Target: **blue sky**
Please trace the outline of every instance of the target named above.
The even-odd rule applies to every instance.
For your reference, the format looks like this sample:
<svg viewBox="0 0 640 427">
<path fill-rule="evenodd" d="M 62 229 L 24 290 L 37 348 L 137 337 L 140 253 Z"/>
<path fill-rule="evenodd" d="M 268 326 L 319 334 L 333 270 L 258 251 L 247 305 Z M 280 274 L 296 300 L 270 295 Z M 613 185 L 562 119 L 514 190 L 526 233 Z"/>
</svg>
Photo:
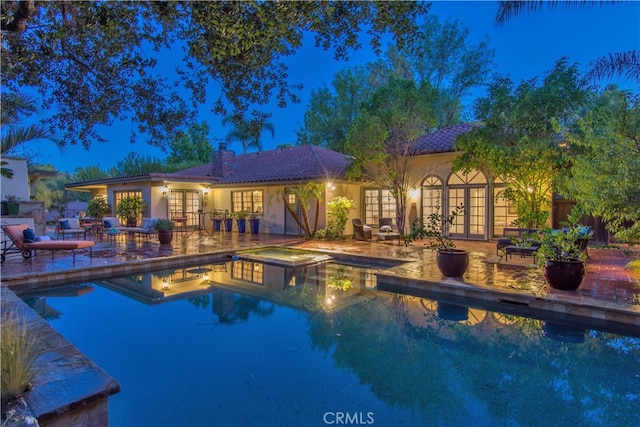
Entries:
<svg viewBox="0 0 640 427">
<path fill-rule="evenodd" d="M 497 2 L 481 1 L 435 1 L 429 12 L 438 16 L 440 20 L 457 19 L 470 30 L 470 38 L 474 41 L 481 41 L 487 34 L 490 39 L 490 47 L 495 50 L 496 72 L 509 75 L 515 82 L 542 75 L 551 69 L 556 60 L 564 56 L 584 70 L 591 60 L 609 53 L 625 51 L 633 49 L 640 50 L 640 2 L 628 2 L 620 4 L 585 8 L 546 10 L 517 16 L 499 28 L 494 27 L 494 18 L 497 8 Z M 274 138 L 267 134 L 263 135 L 262 143 L 265 149 L 270 149 L 279 144 L 295 142 L 296 130 L 302 126 L 309 96 L 312 90 L 330 83 L 335 73 L 346 66 L 362 65 L 376 59 L 368 46 L 352 54 L 348 63 L 332 60 L 332 53 L 314 48 L 310 42 L 286 62 L 290 68 L 290 82 L 303 84 L 304 88 L 300 95 L 302 102 L 280 110 L 274 107 L 271 121 L 276 129 Z M 106 144 L 94 143 L 89 152 L 80 146 L 67 146 L 62 153 L 51 142 L 39 141 L 31 148 L 41 153 L 40 161 L 52 164 L 62 171 L 72 172 L 75 168 L 97 165 L 104 169 L 115 166 L 130 150 L 162 158 L 166 156 L 161 150 L 147 145 L 143 141 L 131 144 L 128 137 L 132 124 L 125 121 L 110 128 L 101 129 L 102 135 L 110 141 Z M 219 119 L 208 112 L 209 108 L 203 107 L 199 121 L 206 120 L 211 128 L 210 138 L 224 138 L 228 130 L 220 126 Z M 639 90 L 636 84 L 620 81 L 620 85 L 628 89 Z M 229 147 L 240 154 L 242 148 L 236 143 Z"/>
</svg>

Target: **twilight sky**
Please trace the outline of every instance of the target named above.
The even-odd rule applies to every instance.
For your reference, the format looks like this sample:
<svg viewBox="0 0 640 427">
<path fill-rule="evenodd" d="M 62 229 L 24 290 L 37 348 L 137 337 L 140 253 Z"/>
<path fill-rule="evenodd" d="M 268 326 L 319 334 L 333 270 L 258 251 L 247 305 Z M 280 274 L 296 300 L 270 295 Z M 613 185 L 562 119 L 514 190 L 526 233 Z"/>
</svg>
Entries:
<svg viewBox="0 0 640 427">
<path fill-rule="evenodd" d="M 470 38 L 476 43 L 488 35 L 490 39 L 489 46 L 495 50 L 496 73 L 509 75 L 516 84 L 522 80 L 544 75 L 560 57 L 566 56 L 583 71 L 591 60 L 609 53 L 640 49 L 640 2 L 631 1 L 621 4 L 570 9 L 560 8 L 519 15 L 497 29 L 493 24 L 498 2 L 488 1 L 435 1 L 430 10 L 442 23 L 449 18 L 458 20 L 470 30 Z M 301 103 L 281 110 L 274 107 L 271 121 L 275 128 L 275 137 L 263 134 L 262 143 L 265 150 L 272 149 L 278 144 L 295 142 L 297 129 L 302 126 L 309 96 L 312 90 L 331 82 L 334 74 L 344 67 L 362 65 L 375 59 L 368 45 L 351 55 L 348 63 L 334 61 L 331 53 L 314 48 L 311 40 L 298 53 L 287 60 L 290 70 L 290 82 L 304 84 L 304 90 L 300 93 Z M 50 141 L 36 141 L 30 147 L 40 153 L 40 162 L 52 164 L 62 171 L 72 172 L 77 167 L 98 166 L 104 169 L 114 166 L 130 151 L 163 159 L 166 155 L 160 149 L 148 146 L 143 140 L 134 144 L 129 143 L 128 135 L 132 125 L 127 122 L 101 129 L 102 135 L 110 141 L 106 144 L 94 143 L 89 152 L 80 146 L 67 146 L 62 153 Z M 224 138 L 229 129 L 220 127 L 219 119 L 203 106 L 199 121 L 206 120 L 211 127 L 210 138 Z M 619 86 L 638 92 L 638 85 L 629 81 L 618 81 Z M 238 153 L 242 151 L 239 143 L 232 143 L 229 148 Z"/>
</svg>

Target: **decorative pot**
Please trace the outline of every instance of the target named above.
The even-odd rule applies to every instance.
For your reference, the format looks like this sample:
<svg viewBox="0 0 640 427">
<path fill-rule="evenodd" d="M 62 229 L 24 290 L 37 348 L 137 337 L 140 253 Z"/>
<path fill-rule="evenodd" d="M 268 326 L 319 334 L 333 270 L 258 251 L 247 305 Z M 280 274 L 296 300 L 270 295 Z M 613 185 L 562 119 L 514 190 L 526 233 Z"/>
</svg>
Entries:
<svg viewBox="0 0 640 427">
<path fill-rule="evenodd" d="M 136 227 L 137 225 L 137 218 L 127 218 L 127 227 Z"/>
<path fill-rule="evenodd" d="M 560 261 L 548 260 L 545 264 L 543 272 L 546 282 L 553 288 L 563 290 L 577 290 L 584 278 L 586 269 L 583 262 L 578 260 L 570 261 Z"/>
<path fill-rule="evenodd" d="M 160 243 L 161 244 L 171 244 L 173 236 L 173 234 L 172 230 L 168 230 L 166 231 L 158 231 L 158 239 Z"/>
<path fill-rule="evenodd" d="M 220 231 L 222 227 L 222 219 L 214 218 L 213 221 L 214 231 Z"/>
<path fill-rule="evenodd" d="M 231 218 L 226 218 L 224 221 L 225 227 L 225 231 L 230 232 L 232 231 L 233 225 L 233 219 Z"/>
<path fill-rule="evenodd" d="M 238 233 L 245 233 L 246 229 L 246 219 L 240 219 L 240 218 L 236 220 L 237 222 Z"/>
<path fill-rule="evenodd" d="M 249 219 L 251 231 L 252 234 L 258 234 L 259 232 L 259 226 L 260 220 L 259 218 Z"/>
<path fill-rule="evenodd" d="M 464 250 L 452 249 L 444 250 L 440 249 L 437 253 L 437 265 L 441 272 L 446 277 L 462 277 L 467 269 L 468 263 L 468 252 Z"/>
<path fill-rule="evenodd" d="M 468 320 L 468 307 L 449 303 L 446 303 L 438 301 L 437 308 L 437 316 L 442 319 L 456 321 L 463 321 Z"/>
</svg>

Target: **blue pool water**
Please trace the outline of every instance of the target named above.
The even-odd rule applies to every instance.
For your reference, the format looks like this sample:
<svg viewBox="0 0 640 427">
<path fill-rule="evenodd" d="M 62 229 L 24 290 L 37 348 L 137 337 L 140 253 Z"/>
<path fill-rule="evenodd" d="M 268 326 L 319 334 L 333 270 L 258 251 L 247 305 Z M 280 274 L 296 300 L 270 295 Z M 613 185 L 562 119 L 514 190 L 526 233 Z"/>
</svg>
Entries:
<svg viewBox="0 0 640 427">
<path fill-rule="evenodd" d="M 25 296 L 25 300 L 48 318 L 52 326 L 122 384 L 122 391 L 109 399 L 111 426 L 286 426 L 364 425 L 385 426 L 447 425 L 452 426 L 542 425 L 621 426 L 640 425 L 640 339 L 586 330 L 558 330 L 540 321 L 377 291 L 371 269 L 328 263 L 293 269 L 239 260 L 225 264 L 175 270 L 87 284 L 40 295 Z"/>
</svg>

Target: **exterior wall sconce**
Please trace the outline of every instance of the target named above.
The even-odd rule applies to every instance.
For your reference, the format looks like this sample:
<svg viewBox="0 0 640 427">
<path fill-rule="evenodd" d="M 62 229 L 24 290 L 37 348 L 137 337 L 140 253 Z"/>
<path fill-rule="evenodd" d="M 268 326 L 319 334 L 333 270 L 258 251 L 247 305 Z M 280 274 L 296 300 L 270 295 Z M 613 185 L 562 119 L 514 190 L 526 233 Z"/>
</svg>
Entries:
<svg viewBox="0 0 640 427">
<path fill-rule="evenodd" d="M 167 280 L 165 279 L 163 279 L 162 284 L 162 290 L 168 290 L 169 286 L 169 284 Z"/>
<path fill-rule="evenodd" d="M 327 182 L 326 186 L 327 188 L 327 190 L 331 191 L 335 189 L 335 185 L 331 182 Z"/>
<path fill-rule="evenodd" d="M 420 190 L 415 188 L 411 188 L 409 191 L 409 195 L 412 200 L 417 200 L 420 194 Z"/>
<path fill-rule="evenodd" d="M 201 191 L 203 192 L 203 196 L 207 197 L 205 196 L 207 196 L 209 192 L 209 188 L 207 188 L 209 187 L 205 188 Z"/>
<path fill-rule="evenodd" d="M 164 185 L 160 187 L 160 191 L 161 191 L 163 197 L 166 196 L 169 190 L 167 186 L 165 185 Z"/>
</svg>

